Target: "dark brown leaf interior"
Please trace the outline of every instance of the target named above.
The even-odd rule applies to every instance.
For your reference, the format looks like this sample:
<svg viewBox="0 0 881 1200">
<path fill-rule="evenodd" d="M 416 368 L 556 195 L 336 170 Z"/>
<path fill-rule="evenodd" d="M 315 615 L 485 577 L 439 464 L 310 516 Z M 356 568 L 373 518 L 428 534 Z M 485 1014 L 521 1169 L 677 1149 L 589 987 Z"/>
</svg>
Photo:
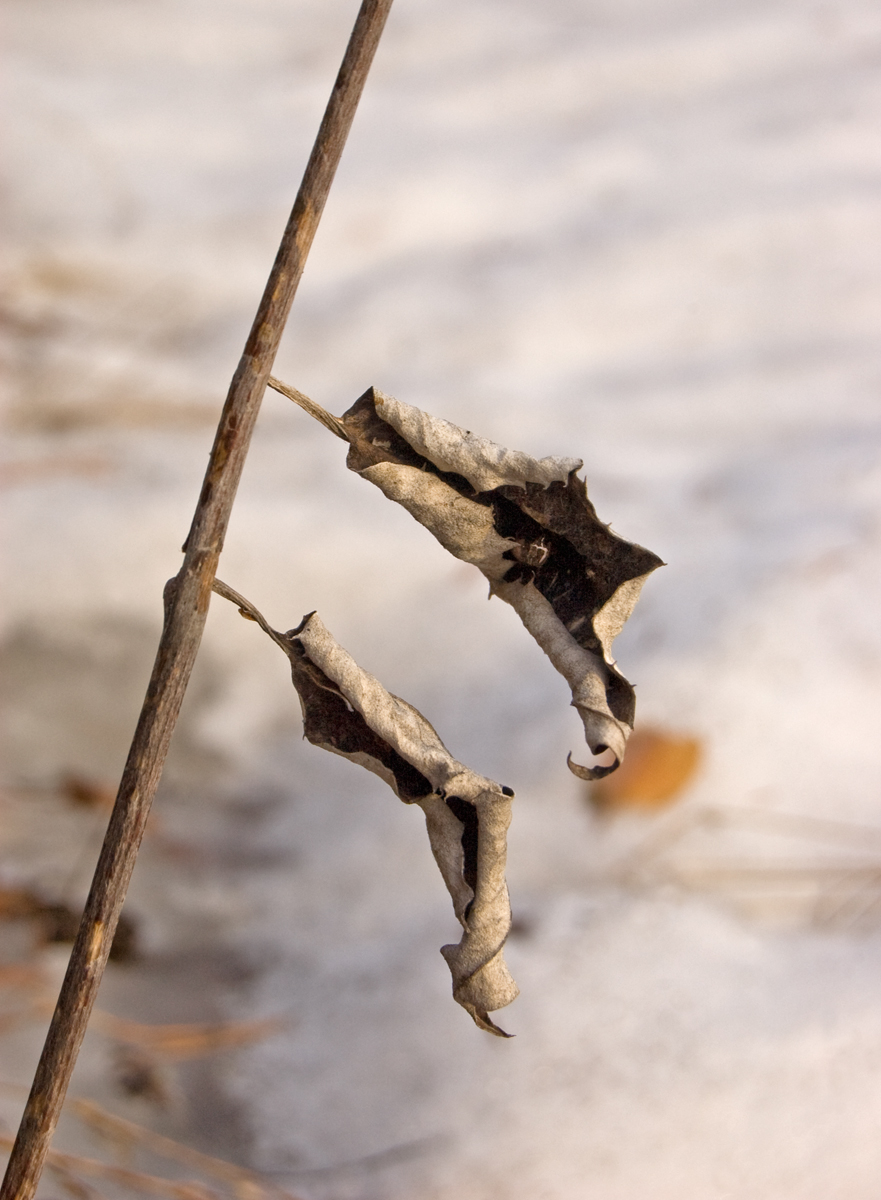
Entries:
<svg viewBox="0 0 881 1200">
<path fill-rule="evenodd" d="M 463 826 L 461 841 L 464 857 L 463 877 L 466 884 L 476 893 L 478 872 L 479 815 L 475 806 L 458 796 L 447 796 L 444 801 Z M 473 899 L 465 909 L 464 914 L 466 921 L 473 903 Z"/>
<path fill-rule="evenodd" d="M 370 728 L 362 715 L 347 703 L 336 684 L 309 659 L 296 637 L 289 634 L 285 639 L 288 644 L 294 685 L 301 699 L 304 716 L 304 735 L 312 744 L 332 747 L 343 755 L 365 754 L 386 767 L 394 777 L 399 798 L 409 803 L 428 795 L 434 790 L 430 782 L 392 747 Z"/>
</svg>

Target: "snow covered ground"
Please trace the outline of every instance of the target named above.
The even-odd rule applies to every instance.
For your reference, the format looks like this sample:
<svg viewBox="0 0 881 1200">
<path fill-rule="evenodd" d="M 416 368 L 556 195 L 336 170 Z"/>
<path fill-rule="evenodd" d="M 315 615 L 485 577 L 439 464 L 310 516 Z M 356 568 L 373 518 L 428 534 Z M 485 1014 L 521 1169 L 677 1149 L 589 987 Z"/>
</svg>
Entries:
<svg viewBox="0 0 881 1200">
<path fill-rule="evenodd" d="M 177 859 L 149 841 L 130 896 L 147 945 L 142 966 L 113 969 L 101 1001 L 119 1014 L 170 1020 L 289 1013 L 290 1029 L 256 1047 L 219 1058 L 174 1118 L 113 1094 L 95 1051 L 80 1089 L 268 1172 L 310 1197 L 602 1200 L 874 1199 L 881 1183 L 881 932 L 872 915 L 878 877 L 830 896 L 817 865 L 881 866 L 881 834 L 773 823 L 783 813 L 881 830 L 881 340 L 881 11 L 866 0 L 616 0 L 396 0 L 274 373 L 339 413 L 370 384 L 517 449 L 580 457 L 600 517 L 665 558 L 615 649 L 622 671 L 638 685 L 639 720 L 701 737 L 704 768 L 680 808 L 667 817 L 597 820 L 564 762 L 584 749 L 566 686 L 485 584 L 344 467 L 343 446 L 277 394 L 267 394 L 220 571 L 283 629 L 313 609 L 360 662 L 427 715 L 458 758 L 517 790 L 508 875 L 518 929 L 507 956 L 523 995 L 498 1018 L 516 1040 L 486 1038 L 452 1002 L 439 946 L 457 934 L 420 820 L 373 779 L 301 742 L 297 703 L 280 653 L 218 599 L 157 816 L 197 857 Z M 66 880 L 70 900 L 83 895 L 95 835 L 51 799 L 21 800 L 21 788 L 50 788 L 66 770 L 112 782 L 125 754 L 158 629 L 162 583 L 176 570 L 215 423 L 355 13 L 351 0 L 7 0 L 6 331 L 8 354 L 3 625 L 10 795 L 0 846 L 3 882 Z M 749 810 L 749 822 L 703 821 L 666 852 L 706 881 L 687 889 L 650 870 L 622 882 L 613 865 L 641 841 L 706 808 Z M 743 895 L 709 869 L 717 862 L 796 864 L 801 884 Z"/>
</svg>

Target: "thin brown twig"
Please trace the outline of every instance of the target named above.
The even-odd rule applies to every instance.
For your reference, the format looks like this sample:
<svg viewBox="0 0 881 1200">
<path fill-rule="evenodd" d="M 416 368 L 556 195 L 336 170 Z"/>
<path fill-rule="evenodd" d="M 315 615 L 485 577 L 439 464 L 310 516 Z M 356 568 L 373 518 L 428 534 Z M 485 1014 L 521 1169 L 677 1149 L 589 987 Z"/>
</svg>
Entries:
<svg viewBox="0 0 881 1200">
<path fill-rule="evenodd" d="M 37 1186 L 106 962 L 149 812 L 204 629 L 214 577 L 249 444 L 276 352 L 392 0 L 362 0 L 358 16 L 252 328 L 225 402 L 178 575 L 166 585 L 164 625 L 155 664 L 71 958 L 0 1192 L 0 1200 L 31 1200 Z"/>
<path fill-rule="evenodd" d="M 299 405 L 305 411 L 341 439 L 347 442 L 351 440 L 344 424 L 340 419 L 329 413 L 303 393 L 272 376 L 267 379 L 268 386 Z"/>
</svg>

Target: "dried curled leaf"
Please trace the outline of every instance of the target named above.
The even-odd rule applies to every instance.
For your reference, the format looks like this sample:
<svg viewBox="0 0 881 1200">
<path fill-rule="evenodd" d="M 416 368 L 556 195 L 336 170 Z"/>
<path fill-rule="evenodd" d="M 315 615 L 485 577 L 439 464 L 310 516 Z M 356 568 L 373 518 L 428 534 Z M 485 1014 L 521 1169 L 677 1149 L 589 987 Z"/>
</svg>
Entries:
<svg viewBox="0 0 881 1200">
<path fill-rule="evenodd" d="M 450 754 L 429 722 L 410 704 L 386 691 L 376 678 L 362 670 L 330 634 L 315 612 L 306 616 L 298 627 L 284 634 L 274 630 L 248 601 L 218 580 L 213 590 L 239 606 L 241 613 L 259 624 L 287 654 L 303 712 L 305 737 L 314 744 L 354 761 L 381 777 L 405 803 L 417 804 L 424 812 L 431 847 L 464 932 L 460 942 L 440 949 L 452 973 L 454 997 L 482 1029 L 507 1037 L 487 1015 L 507 1005 L 519 994 L 502 954 L 512 919 L 505 876 L 507 829 L 510 823 L 513 792 L 471 771 Z"/>
<path fill-rule="evenodd" d="M 534 459 L 524 453 L 507 450 L 370 388 L 341 419 L 351 443 L 346 464 L 408 510 L 453 555 L 478 567 L 490 582 L 490 592 L 510 604 L 569 685 L 584 726 L 587 744 L 596 756 L 609 749 L 616 755 L 612 766 L 586 768 L 569 761 L 570 769 L 582 779 L 599 779 L 619 766 L 633 725 L 635 702 L 633 687 L 617 670 L 611 652 L 612 643 L 631 613 L 647 575 L 662 563 L 654 553 L 617 537 L 597 517 L 583 481 L 577 475 L 582 460 L 559 458 Z"/>
</svg>

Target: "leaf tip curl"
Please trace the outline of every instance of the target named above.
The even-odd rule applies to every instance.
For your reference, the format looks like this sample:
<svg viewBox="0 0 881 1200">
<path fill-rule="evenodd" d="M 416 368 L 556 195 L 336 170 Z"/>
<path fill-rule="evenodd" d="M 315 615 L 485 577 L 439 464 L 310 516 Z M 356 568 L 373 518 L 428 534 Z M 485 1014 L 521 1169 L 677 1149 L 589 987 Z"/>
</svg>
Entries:
<svg viewBox="0 0 881 1200">
<path fill-rule="evenodd" d="M 475 1024 L 482 1030 L 504 1039 L 512 1039 L 515 1035 L 508 1033 L 502 1029 L 492 1021 L 487 1012 L 478 1009 L 467 1005 L 463 1005 L 471 1016 Z"/>
<path fill-rule="evenodd" d="M 571 751 L 567 756 L 567 768 L 577 777 L 585 781 L 595 781 L 603 778 L 618 769 L 621 760 L 616 756 L 614 763 L 608 766 L 585 767 L 573 761 Z M 597 747 L 601 754 L 608 747 Z"/>
</svg>

